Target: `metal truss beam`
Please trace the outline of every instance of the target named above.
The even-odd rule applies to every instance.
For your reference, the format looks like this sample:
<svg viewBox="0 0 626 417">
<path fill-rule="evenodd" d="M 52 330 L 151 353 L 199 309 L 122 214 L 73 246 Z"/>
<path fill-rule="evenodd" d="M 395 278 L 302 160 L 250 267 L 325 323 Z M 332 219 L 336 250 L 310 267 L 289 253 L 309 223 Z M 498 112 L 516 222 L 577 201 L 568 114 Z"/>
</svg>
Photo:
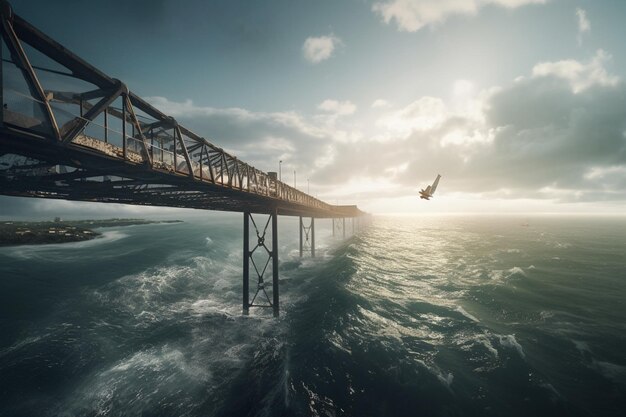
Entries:
<svg viewBox="0 0 626 417">
<path fill-rule="evenodd" d="M 324 218 L 347 217 L 364 214 L 355 206 L 333 206 L 284 183 L 232 155 L 186 128 L 126 88 L 124 84 L 94 67 L 16 15 L 6 1 L 0 1 L 1 29 L 13 62 L 21 72 L 31 96 L 20 94 L 20 100 L 29 100 L 46 111 L 34 115 L 17 106 L 0 112 L 0 154 L 11 153 L 37 159 L 51 166 L 59 165 L 92 173 L 96 176 L 120 177 L 159 186 L 169 184 L 181 191 L 192 193 L 187 197 L 145 192 L 133 192 L 124 188 L 100 185 L 90 179 L 72 180 L 77 174 L 45 179 L 48 174 L 33 167 L 29 175 L 42 180 L 19 183 L 21 176 L 0 175 L 1 185 L 0 194 L 74 199 L 88 201 L 122 201 L 127 204 L 156 205 L 261 213 Z M 37 76 L 22 45 L 29 45 L 44 56 L 66 68 L 67 72 L 38 68 L 53 73 L 58 77 L 69 77 L 92 84 L 92 88 L 84 92 L 58 92 L 46 89 Z M 70 113 L 69 122 L 59 128 L 55 118 L 55 111 Z M 10 80 L 1 73 L 0 98 L 12 88 L 6 85 Z M 111 117 L 121 121 L 121 133 L 111 129 Z M 122 97 L 122 108 L 112 107 L 118 97 Z M 101 114 L 104 118 L 104 127 L 95 123 Z M 121 141 L 110 138 L 110 133 L 121 134 Z M 52 127 L 41 132 L 41 124 Z M 127 131 L 127 124 L 132 126 L 132 133 Z"/>
<path fill-rule="evenodd" d="M 244 212 L 243 241 L 243 314 L 248 315 L 250 307 L 259 307 L 272 308 L 274 316 L 279 316 L 279 286 L 278 237 L 278 228 L 277 221 L 278 213 L 275 211 L 269 215 L 263 228 L 259 228 L 250 212 Z M 250 287 L 249 283 L 250 277 L 250 264 L 252 266 L 257 278 L 257 286 L 251 301 L 250 300 Z M 272 272 L 272 296 L 271 300 L 266 290 L 267 284 L 265 279 L 270 263 Z M 250 250 L 250 223 L 252 223 L 256 237 L 256 245 Z M 267 247 L 266 236 L 271 222 L 272 243 L 271 250 Z M 262 263 L 256 264 L 254 257 L 254 253 L 261 253 Z M 258 301 L 259 298 L 266 301 Z"/>
<path fill-rule="evenodd" d="M 302 257 L 304 252 L 310 252 L 311 257 L 315 257 L 315 218 L 312 216 L 310 221 L 309 226 L 306 226 L 303 220 L 303 216 L 299 216 L 299 249 L 300 257 Z"/>
<path fill-rule="evenodd" d="M 98 115 L 106 111 L 107 107 L 117 99 L 123 92 L 126 87 L 122 84 L 120 82 L 118 88 L 108 92 L 97 104 L 89 109 L 87 113 L 68 122 L 61 128 L 60 134 L 62 137 L 62 143 L 66 144 L 75 139 L 78 134 L 82 132 L 89 122 L 94 120 Z M 82 99 L 80 105 L 83 109 Z"/>
<path fill-rule="evenodd" d="M 2 9 L 2 35 L 14 61 L 22 72 L 25 80 L 34 98 L 42 105 L 45 110 L 47 119 L 50 124 L 53 138 L 60 141 L 61 137 L 57 123 L 49 104 L 48 100 L 24 50 L 21 45 L 13 28 L 12 12 L 5 7 L 6 3 L 4 3 Z"/>
</svg>

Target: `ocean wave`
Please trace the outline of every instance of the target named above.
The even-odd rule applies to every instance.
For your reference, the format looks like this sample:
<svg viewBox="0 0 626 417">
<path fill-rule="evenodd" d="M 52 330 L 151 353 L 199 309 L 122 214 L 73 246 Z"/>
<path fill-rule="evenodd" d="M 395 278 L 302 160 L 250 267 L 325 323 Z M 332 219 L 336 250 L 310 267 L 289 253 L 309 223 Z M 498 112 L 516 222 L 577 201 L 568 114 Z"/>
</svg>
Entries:
<svg viewBox="0 0 626 417">
<path fill-rule="evenodd" d="M 489 337 L 489 334 L 483 334 L 476 336 L 475 340 L 487 349 L 487 350 L 494 358 L 498 358 L 499 354 L 497 349 L 493 346 Z"/>
<path fill-rule="evenodd" d="M 424 361 L 420 359 L 416 359 L 416 362 L 420 364 L 425 368 L 440 381 L 442 385 L 449 389 L 450 389 L 454 379 L 454 376 L 452 372 L 445 372 L 441 370 L 438 366 L 432 363 L 428 364 Z"/>
<path fill-rule="evenodd" d="M 490 271 L 488 275 L 490 279 L 496 281 L 500 281 L 508 279 L 517 276 L 527 277 L 526 271 L 519 267 L 515 266 L 507 270 L 494 270 Z"/>
<path fill-rule="evenodd" d="M 511 348 L 516 350 L 522 358 L 525 358 L 525 354 L 522 347 L 518 342 L 515 337 L 516 336 L 512 334 L 510 335 L 499 335 L 499 341 L 502 346 L 505 347 Z"/>
<path fill-rule="evenodd" d="M 550 319 L 550 318 L 554 317 L 555 312 L 547 310 L 541 310 L 539 314 L 541 319 L 544 320 Z"/>
<path fill-rule="evenodd" d="M 108 368 L 87 376 L 77 391 L 69 397 L 70 403 L 63 406 L 65 413 L 72 415 L 109 415 L 113 409 L 117 409 L 117 403 L 125 403 L 125 414 L 145 414 L 151 407 L 158 407 L 161 402 L 178 401 L 179 405 L 192 401 L 184 392 L 191 392 L 209 384 L 213 374 L 207 366 L 199 366 L 180 349 L 168 345 L 136 352 L 112 364 Z"/>
<path fill-rule="evenodd" d="M 572 340 L 577 350 L 578 350 L 587 366 L 599 373 L 606 378 L 618 383 L 626 384 L 626 366 L 603 360 L 599 360 L 594 356 L 590 346 L 587 342 L 578 340 Z"/>
<path fill-rule="evenodd" d="M 592 362 L 591 366 L 603 375 L 603 376 L 616 382 L 621 383 L 626 385 L 626 366 L 616 364 L 611 362 L 605 361 L 594 360 Z"/>
<path fill-rule="evenodd" d="M 480 320 L 471 314 L 466 311 L 463 307 L 459 306 L 457 306 L 454 310 L 460 313 L 464 316 L 475 322 L 480 322 Z"/>
<path fill-rule="evenodd" d="M 186 315 L 198 316 L 204 314 L 233 314 L 240 313 L 240 305 L 235 300 L 239 298 L 239 281 L 228 279 L 233 272 L 227 262 L 217 262 L 201 257 L 191 258 L 191 265 L 168 265 L 149 269 L 139 273 L 122 277 L 102 287 L 92 290 L 91 296 L 102 305 L 130 315 L 135 326 L 143 328 L 162 322 Z"/>
</svg>

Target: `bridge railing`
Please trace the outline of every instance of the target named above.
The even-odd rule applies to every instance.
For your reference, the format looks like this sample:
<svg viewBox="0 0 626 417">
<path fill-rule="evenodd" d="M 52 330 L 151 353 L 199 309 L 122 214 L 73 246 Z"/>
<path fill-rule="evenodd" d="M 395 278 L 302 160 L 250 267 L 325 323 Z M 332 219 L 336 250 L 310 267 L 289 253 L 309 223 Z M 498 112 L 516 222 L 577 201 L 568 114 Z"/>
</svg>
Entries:
<svg viewBox="0 0 626 417">
<path fill-rule="evenodd" d="M 280 181 L 266 173 L 242 161 L 181 125 L 173 118 L 163 113 L 133 93 L 121 82 L 108 76 L 83 60 L 13 13 L 9 7 L 2 7 L 2 35 L 10 56 L 2 58 L 2 77 L 1 90 L 3 109 L 0 115 L 1 128 L 12 128 L 38 135 L 61 146 L 76 147 L 134 164 L 148 165 L 153 170 L 176 176 L 187 175 L 190 181 L 198 181 L 329 211 L 334 210 L 332 206 Z M 48 59 L 48 67 L 31 63 L 31 54 Z"/>
</svg>

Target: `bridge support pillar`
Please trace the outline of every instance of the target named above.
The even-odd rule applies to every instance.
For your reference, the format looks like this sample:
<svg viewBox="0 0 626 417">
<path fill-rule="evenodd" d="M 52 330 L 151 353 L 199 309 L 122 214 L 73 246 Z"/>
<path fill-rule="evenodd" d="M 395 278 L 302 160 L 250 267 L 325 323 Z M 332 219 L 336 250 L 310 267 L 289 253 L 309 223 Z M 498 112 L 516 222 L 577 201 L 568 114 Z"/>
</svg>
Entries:
<svg viewBox="0 0 626 417">
<path fill-rule="evenodd" d="M 332 218 L 333 232 L 333 237 L 337 236 L 340 232 L 344 239 L 345 239 L 346 234 L 345 223 L 345 218 Z"/>
<path fill-rule="evenodd" d="M 263 228 L 259 228 L 250 212 L 244 212 L 244 225 L 243 230 L 244 234 L 243 245 L 243 314 L 248 315 L 250 307 L 271 307 L 275 316 L 279 316 L 279 278 L 278 255 L 278 215 L 276 209 L 269 216 Z M 250 302 L 249 274 L 250 270 L 250 264 L 257 276 L 257 288 Z M 270 261 L 272 270 L 272 296 L 271 300 L 266 290 L 267 285 L 265 278 Z M 250 249 L 250 223 L 252 223 L 257 238 L 257 242 L 254 248 Z M 272 243 L 271 251 L 268 247 L 265 240 L 270 223 L 271 221 Z M 258 303 L 257 298 L 265 299 L 265 302 Z"/>
<path fill-rule="evenodd" d="M 279 317 L 279 275 L 278 252 L 278 213 L 275 208 L 271 215 L 272 221 L 272 251 L 271 255 L 273 266 L 272 264 L 273 279 L 272 283 L 273 301 L 273 312 L 275 317 Z"/>
<path fill-rule="evenodd" d="M 300 217 L 300 228 L 299 236 L 300 238 L 299 243 L 300 243 L 299 247 L 300 257 L 302 257 L 304 252 L 311 252 L 311 257 L 315 257 L 315 218 L 311 216 L 311 220 L 309 226 L 306 226 L 304 222 L 302 217 Z"/>
<path fill-rule="evenodd" d="M 243 314 L 248 316 L 250 303 L 249 302 L 249 263 L 250 259 L 249 238 L 249 224 L 250 212 L 244 212 L 243 235 L 243 300 Z"/>
</svg>

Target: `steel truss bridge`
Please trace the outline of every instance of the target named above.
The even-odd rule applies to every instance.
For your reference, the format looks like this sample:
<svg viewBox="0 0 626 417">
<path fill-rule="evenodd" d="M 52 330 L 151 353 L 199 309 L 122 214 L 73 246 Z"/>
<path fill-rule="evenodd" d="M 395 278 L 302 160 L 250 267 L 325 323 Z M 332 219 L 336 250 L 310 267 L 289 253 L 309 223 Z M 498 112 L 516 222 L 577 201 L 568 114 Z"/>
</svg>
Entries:
<svg viewBox="0 0 626 417">
<path fill-rule="evenodd" d="M 15 196 L 243 212 L 243 310 L 246 315 L 250 307 L 270 307 L 277 316 L 279 311 L 278 248 L 278 215 L 300 216 L 300 252 L 315 256 L 315 218 L 333 218 L 333 235 L 338 229 L 345 236 L 345 218 L 352 218 L 352 226 L 368 215 L 354 206 L 331 205 L 281 182 L 274 173 L 262 171 L 244 162 L 186 128 L 135 94 L 121 81 L 110 77 L 85 61 L 14 13 L 7 1 L 1 1 L 2 60 L 0 97 L 4 106 L 0 116 L 0 194 Z M 256 289 L 250 290 L 250 269 L 256 277 Z M 254 248 L 250 244 L 250 225 L 254 228 Z M 271 246 L 265 241 L 271 224 Z M 272 276 L 271 285 L 265 281 L 269 268 Z M 258 224 L 259 215 L 267 215 L 267 220 Z"/>
</svg>

